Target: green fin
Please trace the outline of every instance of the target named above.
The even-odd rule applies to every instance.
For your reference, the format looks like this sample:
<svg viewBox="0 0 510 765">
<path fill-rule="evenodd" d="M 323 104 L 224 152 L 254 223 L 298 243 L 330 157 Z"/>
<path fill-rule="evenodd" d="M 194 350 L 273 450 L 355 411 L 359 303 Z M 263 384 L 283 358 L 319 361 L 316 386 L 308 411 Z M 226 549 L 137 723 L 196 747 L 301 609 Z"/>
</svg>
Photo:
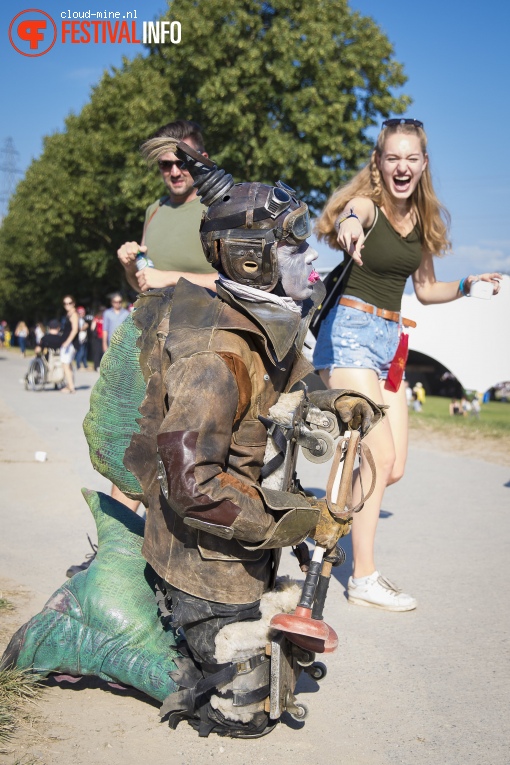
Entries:
<svg viewBox="0 0 510 765">
<path fill-rule="evenodd" d="M 36 673 L 44 676 L 56 672 L 78 676 L 90 675 L 132 686 L 161 701 L 177 689 L 169 674 L 176 669 L 174 658 L 179 656 L 173 631 L 165 630 L 159 617 L 155 597 L 155 574 L 141 555 L 144 521 L 125 506 L 105 494 L 82 490 L 95 519 L 98 533 L 98 554 L 88 569 L 76 575 L 56 591 L 39 614 L 35 616 L 14 635 L 3 657 L 2 666 L 16 665 L 20 668 L 30 668 Z"/>
</svg>

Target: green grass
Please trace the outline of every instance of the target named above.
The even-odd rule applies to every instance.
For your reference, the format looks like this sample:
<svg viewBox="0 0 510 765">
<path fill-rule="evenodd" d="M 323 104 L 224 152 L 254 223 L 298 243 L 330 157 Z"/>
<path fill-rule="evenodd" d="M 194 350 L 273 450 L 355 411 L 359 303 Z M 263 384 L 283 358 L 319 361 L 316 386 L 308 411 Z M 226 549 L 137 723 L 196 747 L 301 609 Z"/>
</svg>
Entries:
<svg viewBox="0 0 510 765">
<path fill-rule="evenodd" d="M 0 595 L 0 612 L 3 611 L 9 611 L 14 610 L 14 606 L 11 602 Z"/>
<path fill-rule="evenodd" d="M 510 403 L 504 403 L 492 401 L 482 405 L 479 418 L 469 415 L 465 417 L 454 417 L 449 415 L 450 398 L 427 396 L 422 412 L 410 411 L 410 425 L 419 427 L 421 423 L 442 430 L 448 430 L 458 435 L 464 434 L 467 436 L 475 433 L 496 438 L 510 436 Z"/>
<path fill-rule="evenodd" d="M 40 678 L 26 670 L 14 669 L 0 670 L 0 753 L 6 752 L 4 746 L 13 735 L 19 722 L 27 716 L 26 704 L 34 701 L 40 696 L 42 688 L 39 683 Z"/>
</svg>

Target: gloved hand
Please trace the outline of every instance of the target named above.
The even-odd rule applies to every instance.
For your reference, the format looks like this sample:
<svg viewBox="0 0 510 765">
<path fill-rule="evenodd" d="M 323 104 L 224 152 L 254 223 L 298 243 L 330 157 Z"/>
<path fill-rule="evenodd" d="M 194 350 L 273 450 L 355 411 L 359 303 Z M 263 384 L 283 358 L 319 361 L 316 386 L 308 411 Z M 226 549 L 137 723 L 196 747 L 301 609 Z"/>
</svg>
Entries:
<svg viewBox="0 0 510 765">
<path fill-rule="evenodd" d="M 348 425 L 350 430 L 358 430 L 361 426 L 361 432 L 363 436 L 369 429 L 372 423 L 374 416 L 373 410 L 369 403 L 363 398 L 351 395 L 345 395 L 338 398 L 335 402 L 335 409 L 343 423 Z"/>
<path fill-rule="evenodd" d="M 350 520 L 335 519 L 328 509 L 326 501 L 313 498 L 313 500 L 309 500 L 312 505 L 320 510 L 320 515 L 315 529 L 311 532 L 311 536 L 317 544 L 329 550 L 333 549 L 336 545 L 338 540 L 349 533 L 350 529 Z"/>
<path fill-rule="evenodd" d="M 385 416 L 386 405 L 378 405 L 366 396 L 353 390 L 329 389 L 325 390 L 312 391 L 307 395 L 312 404 L 322 410 L 336 413 L 344 425 L 344 431 L 348 427 L 355 430 L 361 427 L 363 437 Z"/>
</svg>

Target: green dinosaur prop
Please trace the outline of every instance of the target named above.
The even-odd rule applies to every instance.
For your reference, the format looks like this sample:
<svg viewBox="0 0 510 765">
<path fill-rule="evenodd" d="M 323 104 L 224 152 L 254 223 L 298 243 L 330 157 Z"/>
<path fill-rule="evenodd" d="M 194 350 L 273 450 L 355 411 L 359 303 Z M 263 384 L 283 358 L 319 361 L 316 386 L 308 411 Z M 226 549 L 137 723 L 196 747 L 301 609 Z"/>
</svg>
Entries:
<svg viewBox="0 0 510 765">
<path fill-rule="evenodd" d="M 96 522 L 98 537 L 98 553 L 88 570 L 79 573 L 57 590 L 46 604 L 43 610 L 18 630 L 11 640 L 0 665 L 0 669 L 15 665 L 43 676 L 56 672 L 78 676 L 90 675 L 132 686 L 161 702 L 178 688 L 169 674 L 177 668 L 173 660 L 179 656 L 174 633 L 164 628 L 158 615 L 155 597 L 155 574 L 140 554 L 145 521 L 122 504 L 102 493 L 82 490 Z"/>
<path fill-rule="evenodd" d="M 91 394 L 90 409 L 83 423 L 84 432 L 89 446 L 91 462 L 94 468 L 127 495 L 140 495 L 142 491 L 139 481 L 123 464 L 124 455 L 134 433 L 138 433 L 140 429 L 137 421 L 140 416 L 139 408 L 145 396 L 146 384 L 139 362 L 140 352 L 137 342 L 141 334 L 130 314 L 113 334 L 110 347 L 102 359 L 99 378 Z"/>
</svg>

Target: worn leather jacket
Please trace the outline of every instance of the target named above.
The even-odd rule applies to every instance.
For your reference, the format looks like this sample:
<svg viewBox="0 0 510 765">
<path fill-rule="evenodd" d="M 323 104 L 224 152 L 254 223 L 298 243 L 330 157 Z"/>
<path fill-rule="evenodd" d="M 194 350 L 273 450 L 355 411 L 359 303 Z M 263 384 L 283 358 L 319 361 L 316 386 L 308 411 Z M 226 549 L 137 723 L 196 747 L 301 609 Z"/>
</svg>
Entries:
<svg viewBox="0 0 510 765">
<path fill-rule="evenodd" d="M 313 369 L 299 351 L 312 311 L 304 318 L 270 302 L 251 303 L 233 296 L 219 285 L 217 297 L 181 278 L 157 330 L 157 341 L 147 364 L 154 372 L 147 390 L 146 402 L 152 409 L 152 422 L 158 420 L 157 445 L 160 468 L 159 478 L 149 469 L 144 476 L 139 466 L 140 448 L 128 451 L 124 463 L 140 476 L 149 502 L 142 554 L 157 573 L 172 586 L 198 597 L 224 603 L 250 603 L 259 599 L 275 574 L 280 548 L 304 540 L 316 525 L 318 512 L 302 494 L 262 489 L 259 481 L 268 434 L 258 415 L 266 417 L 271 406 Z M 331 411 L 342 391 L 332 391 L 328 400 Z M 139 448 L 151 434 L 141 432 Z"/>
</svg>

